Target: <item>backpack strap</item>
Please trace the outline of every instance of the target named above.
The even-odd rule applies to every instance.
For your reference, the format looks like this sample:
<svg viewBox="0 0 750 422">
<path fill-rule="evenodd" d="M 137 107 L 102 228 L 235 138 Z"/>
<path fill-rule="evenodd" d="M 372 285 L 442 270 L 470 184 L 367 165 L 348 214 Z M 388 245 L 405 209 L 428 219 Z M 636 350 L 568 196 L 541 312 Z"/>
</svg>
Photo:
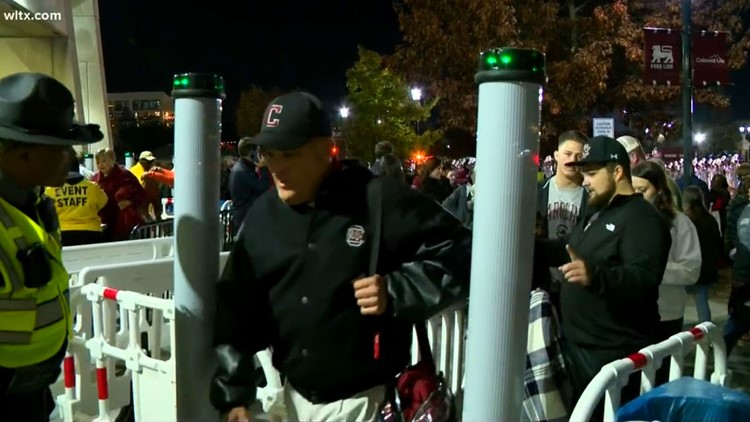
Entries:
<svg viewBox="0 0 750 422">
<path fill-rule="evenodd" d="M 422 322 L 414 325 L 416 333 L 418 349 L 420 354 L 420 361 L 428 364 L 434 368 L 436 367 L 433 355 L 432 355 L 427 328 L 426 322 Z"/>
<path fill-rule="evenodd" d="M 367 184 L 368 209 L 372 234 L 370 249 L 369 274 L 373 275 L 377 274 L 377 270 L 382 230 L 383 192 L 382 180 L 379 178 L 374 178 Z M 415 328 L 419 352 L 421 361 L 429 362 L 433 367 L 435 363 L 431 350 L 426 324 L 423 322 L 415 324 Z"/>
<path fill-rule="evenodd" d="M 379 255 L 382 227 L 383 193 L 381 178 L 373 178 L 367 185 L 367 195 L 368 211 L 370 218 L 370 229 L 372 233 L 370 249 L 370 257 L 369 262 L 368 275 L 373 275 L 377 274 L 378 261 Z"/>
</svg>

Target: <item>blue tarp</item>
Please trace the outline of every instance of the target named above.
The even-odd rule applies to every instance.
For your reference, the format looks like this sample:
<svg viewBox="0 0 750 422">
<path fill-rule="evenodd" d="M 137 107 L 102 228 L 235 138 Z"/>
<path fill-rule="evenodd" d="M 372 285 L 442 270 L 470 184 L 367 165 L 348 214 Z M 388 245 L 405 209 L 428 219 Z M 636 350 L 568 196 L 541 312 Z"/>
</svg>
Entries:
<svg viewBox="0 0 750 422">
<path fill-rule="evenodd" d="M 684 377 L 661 386 L 633 400 L 618 410 L 617 415 L 617 422 L 636 421 L 687 422 L 711 422 L 750 421 L 750 396 L 741 392 L 718 386 L 689 377 Z"/>
</svg>

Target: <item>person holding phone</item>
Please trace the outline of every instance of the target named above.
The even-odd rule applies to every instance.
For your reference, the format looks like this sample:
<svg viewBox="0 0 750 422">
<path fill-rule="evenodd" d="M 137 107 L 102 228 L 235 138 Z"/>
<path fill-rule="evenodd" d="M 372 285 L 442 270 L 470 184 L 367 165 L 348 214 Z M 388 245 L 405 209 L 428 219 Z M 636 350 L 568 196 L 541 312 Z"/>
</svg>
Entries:
<svg viewBox="0 0 750 422">
<path fill-rule="evenodd" d="M 669 227 L 654 206 L 633 190 L 630 163 L 626 149 L 614 139 L 604 136 L 596 136 L 583 149 L 582 158 L 565 165 L 579 167 L 583 176 L 583 185 L 588 195 L 588 205 L 592 210 L 574 229 L 568 239 L 537 239 L 537 257 L 545 260 L 549 266 L 557 266 L 565 279 L 561 286 L 562 327 L 567 339 L 565 356 L 571 367 L 570 373 L 576 396 L 579 396 L 603 366 L 656 342 L 660 317 L 658 305 L 659 288 L 666 266 L 671 243 Z M 623 392 L 623 401 L 638 395 L 638 383 L 636 379 Z"/>
</svg>

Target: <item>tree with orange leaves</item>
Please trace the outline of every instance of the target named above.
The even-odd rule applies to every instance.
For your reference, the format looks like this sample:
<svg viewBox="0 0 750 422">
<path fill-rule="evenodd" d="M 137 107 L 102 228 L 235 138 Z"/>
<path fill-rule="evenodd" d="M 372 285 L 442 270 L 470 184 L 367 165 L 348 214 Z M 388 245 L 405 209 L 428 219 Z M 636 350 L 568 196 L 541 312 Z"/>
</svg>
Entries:
<svg viewBox="0 0 750 422">
<path fill-rule="evenodd" d="M 680 0 L 622 0 L 614 1 L 592 0 L 494 0 L 454 0 L 450 1 L 420 0 L 404 0 L 397 10 L 405 41 L 387 63 L 411 79 L 430 87 L 430 95 L 441 97 L 440 116 L 445 128 L 455 127 L 475 130 L 477 86 L 473 82 L 479 52 L 490 47 L 507 46 L 534 48 L 546 53 L 549 82 L 545 88 L 543 107 L 543 134 L 553 136 L 564 130 L 575 128 L 589 131 L 592 114 L 617 110 L 637 110 L 640 121 L 647 122 L 657 119 L 674 118 L 666 109 L 679 104 L 680 91 L 679 87 L 654 87 L 643 84 L 643 27 L 680 28 Z M 749 7 L 744 0 L 703 1 L 693 0 L 693 28 L 729 31 L 729 65 L 732 70 L 743 66 L 750 41 L 750 36 L 740 16 Z M 697 101 L 720 107 L 729 106 L 728 98 L 721 89 L 695 89 Z"/>
</svg>

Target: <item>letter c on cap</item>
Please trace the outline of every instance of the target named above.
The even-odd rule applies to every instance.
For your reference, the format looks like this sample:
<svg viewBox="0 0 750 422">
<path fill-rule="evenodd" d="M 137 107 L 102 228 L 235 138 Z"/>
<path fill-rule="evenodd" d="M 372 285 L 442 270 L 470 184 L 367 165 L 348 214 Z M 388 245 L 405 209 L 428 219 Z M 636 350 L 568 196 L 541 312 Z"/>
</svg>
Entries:
<svg viewBox="0 0 750 422">
<path fill-rule="evenodd" d="M 274 117 L 281 114 L 283 107 L 282 105 L 275 105 L 270 105 L 266 125 L 268 127 L 277 127 L 280 122 L 279 118 Z"/>
</svg>

